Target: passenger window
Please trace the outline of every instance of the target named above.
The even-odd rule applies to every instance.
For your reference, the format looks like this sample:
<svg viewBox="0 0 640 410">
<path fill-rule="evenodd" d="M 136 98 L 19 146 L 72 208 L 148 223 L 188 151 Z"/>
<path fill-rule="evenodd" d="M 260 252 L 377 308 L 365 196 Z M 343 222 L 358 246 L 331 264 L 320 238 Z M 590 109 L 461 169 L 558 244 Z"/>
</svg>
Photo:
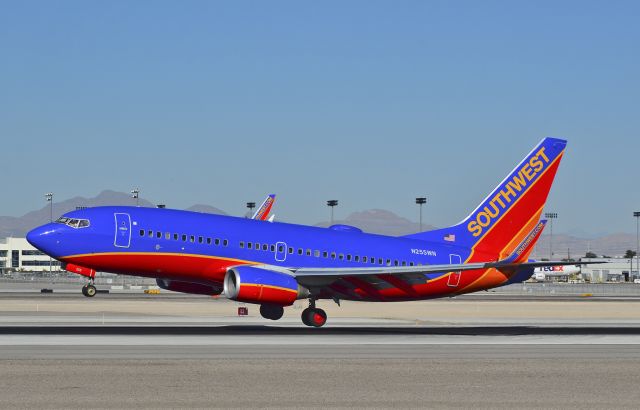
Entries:
<svg viewBox="0 0 640 410">
<path fill-rule="evenodd" d="M 263 244 L 262 247 L 263 251 L 267 251 L 268 249 L 268 244 Z"/>
<path fill-rule="evenodd" d="M 306 251 L 306 255 L 309 256 L 311 256 L 311 249 L 307 249 Z"/>
<path fill-rule="evenodd" d="M 346 257 L 347 261 L 351 261 L 352 256 L 349 254 L 347 254 Z"/>
<path fill-rule="evenodd" d="M 173 237 L 174 240 L 178 240 L 179 238 L 179 236 L 176 232 L 175 234 L 174 232 Z"/>
<path fill-rule="evenodd" d="M 294 251 L 292 247 L 289 247 L 288 249 L 288 253 L 291 254 L 293 254 Z"/>
<path fill-rule="evenodd" d="M 162 237 L 162 233 L 158 231 L 157 230 L 156 235 L 157 238 L 161 238 Z"/>
<path fill-rule="evenodd" d="M 228 246 L 228 240 L 226 239 L 224 239 L 223 243 L 223 247 L 224 245 L 225 247 Z"/>
<path fill-rule="evenodd" d="M 253 243 L 249 242 L 247 242 L 247 247 L 248 249 L 252 249 L 253 245 Z"/>
<path fill-rule="evenodd" d="M 166 232 L 165 235 L 165 239 L 170 240 L 171 236 L 172 235 L 168 232 Z"/>
<path fill-rule="evenodd" d="M 207 237 L 206 240 L 207 244 L 210 245 L 211 245 L 212 241 L 213 240 L 209 237 Z"/>
<path fill-rule="evenodd" d="M 378 258 L 378 263 L 379 265 L 383 265 L 383 260 L 382 258 Z"/>
<path fill-rule="evenodd" d="M 315 250 L 314 252 L 314 256 L 316 257 L 320 257 L 320 252 L 319 250 Z"/>
<path fill-rule="evenodd" d="M 362 257 L 362 262 L 365 263 L 367 263 L 367 257 L 365 256 Z"/>
<path fill-rule="evenodd" d="M 284 250 L 284 246 L 280 245 L 278 247 L 278 252 L 283 252 Z"/>
<path fill-rule="evenodd" d="M 255 242 L 257 243 L 255 243 L 255 248 L 256 250 L 260 250 L 260 243 Z"/>
<path fill-rule="evenodd" d="M 398 266 L 399 263 L 398 260 L 394 260 L 394 265 L 397 266 Z"/>
<path fill-rule="evenodd" d="M 336 254 L 335 252 L 331 252 L 331 257 L 332 259 L 336 259 Z"/>
<path fill-rule="evenodd" d="M 410 266 L 414 266 L 414 262 L 410 262 L 409 266 L 410 264 Z"/>
<path fill-rule="evenodd" d="M 215 246 L 216 245 L 219 245 L 220 243 L 220 239 L 216 238 L 214 241 Z"/>
<path fill-rule="evenodd" d="M 201 235 L 200 237 L 199 235 L 198 240 L 199 243 L 203 243 L 204 239 Z"/>
<path fill-rule="evenodd" d="M 151 237 L 153 237 L 153 231 L 151 230 L 148 231 L 148 236 Z"/>
<path fill-rule="evenodd" d="M 275 252 L 275 245 L 270 245 L 270 250 L 271 252 Z"/>
<path fill-rule="evenodd" d="M 240 241 L 239 243 L 239 247 L 242 248 L 244 248 L 244 241 Z"/>
<path fill-rule="evenodd" d="M 298 253 L 299 255 L 303 255 L 303 250 L 302 248 L 298 248 Z"/>
<path fill-rule="evenodd" d="M 406 261 L 402 261 L 401 265 L 404 266 L 408 265 L 407 264 Z"/>
<path fill-rule="evenodd" d="M 359 262 L 359 257 L 357 254 L 354 258 L 355 262 Z"/>
<path fill-rule="evenodd" d="M 195 242 L 195 237 L 196 236 L 192 235 L 190 237 L 190 242 L 193 242 L 191 243 Z"/>
<path fill-rule="evenodd" d="M 386 264 L 387 266 L 391 266 L 391 261 L 390 259 L 386 259 Z"/>
<path fill-rule="evenodd" d="M 141 229 L 139 232 L 140 236 L 144 236 L 145 232 L 144 229 Z"/>
<path fill-rule="evenodd" d="M 371 264 L 375 264 L 375 257 L 370 257 L 370 262 Z"/>
<path fill-rule="evenodd" d="M 326 258 L 328 257 L 328 252 L 327 251 L 323 251 L 323 257 Z"/>
<path fill-rule="evenodd" d="M 344 258 L 344 254 L 340 253 L 338 256 L 340 260 L 343 260 Z"/>
</svg>

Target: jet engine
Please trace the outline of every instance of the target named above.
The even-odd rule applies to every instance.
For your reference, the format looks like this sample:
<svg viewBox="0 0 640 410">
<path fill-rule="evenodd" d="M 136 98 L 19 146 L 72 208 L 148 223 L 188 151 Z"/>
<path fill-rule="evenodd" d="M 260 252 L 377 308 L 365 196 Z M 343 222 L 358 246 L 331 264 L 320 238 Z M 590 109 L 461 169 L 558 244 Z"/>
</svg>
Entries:
<svg viewBox="0 0 640 410">
<path fill-rule="evenodd" d="M 230 299 L 243 302 L 261 304 L 270 304 L 284 306 L 292 305 L 298 299 L 304 299 L 308 297 L 309 293 L 308 289 L 300 286 L 294 277 L 290 274 L 249 266 L 231 267 L 227 272 L 223 282 L 225 295 Z"/>
</svg>

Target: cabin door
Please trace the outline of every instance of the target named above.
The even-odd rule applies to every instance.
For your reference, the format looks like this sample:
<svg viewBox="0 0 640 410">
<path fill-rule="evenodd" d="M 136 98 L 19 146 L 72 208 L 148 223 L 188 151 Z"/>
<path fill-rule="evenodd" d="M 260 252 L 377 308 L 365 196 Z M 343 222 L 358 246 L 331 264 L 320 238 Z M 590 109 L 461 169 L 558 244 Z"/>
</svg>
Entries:
<svg viewBox="0 0 640 410">
<path fill-rule="evenodd" d="M 131 220 L 129 214 L 121 213 L 114 213 L 115 221 L 115 234 L 114 247 L 127 248 L 130 246 L 131 236 Z"/>
<path fill-rule="evenodd" d="M 456 271 L 454 272 L 450 272 L 448 280 L 447 285 L 451 287 L 456 287 L 459 285 L 461 276 L 461 271 Z M 460 255 L 452 254 L 450 254 L 450 263 L 453 264 L 462 264 Z"/>
</svg>

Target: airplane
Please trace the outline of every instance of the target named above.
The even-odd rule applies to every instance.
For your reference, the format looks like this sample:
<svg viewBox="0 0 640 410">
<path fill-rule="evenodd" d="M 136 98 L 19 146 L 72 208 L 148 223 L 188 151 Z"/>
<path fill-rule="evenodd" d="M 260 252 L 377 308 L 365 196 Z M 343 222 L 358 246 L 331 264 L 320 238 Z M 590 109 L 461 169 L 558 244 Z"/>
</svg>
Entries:
<svg viewBox="0 0 640 410">
<path fill-rule="evenodd" d="M 454 296 L 524 281 L 530 278 L 537 267 L 576 264 L 572 262 L 530 260 L 529 256 L 546 223 L 541 217 L 545 203 L 567 144 L 566 140 L 545 137 L 484 200 L 461 222 L 449 227 L 397 237 L 366 233 L 354 226 L 336 225 L 326 228 L 275 222 L 271 223 L 247 218 L 197 213 L 180 210 L 118 206 L 88 208 L 67 213 L 54 222 L 36 228 L 28 233 L 27 240 L 38 249 L 63 263 L 67 270 L 89 273 L 99 271 L 155 278 L 160 288 L 192 294 L 223 295 L 232 300 L 260 305 L 260 314 L 266 319 L 277 320 L 283 316 L 284 308 L 301 299 L 308 299 L 309 305 L 300 316 L 306 326 L 321 327 L 327 322 L 327 313 L 316 305 L 318 301 L 334 301 L 339 305 L 341 300 L 381 302 L 420 300 Z M 88 289 L 95 289 L 90 281 Z M 503 160 L 499 155 L 492 160 Z"/>
<path fill-rule="evenodd" d="M 580 268 L 576 265 L 568 265 L 564 266 L 560 265 L 561 266 L 543 266 L 535 268 L 534 273 L 532 278 L 537 281 L 544 281 L 547 277 L 556 276 L 567 276 L 576 275 L 581 272 Z"/>
<path fill-rule="evenodd" d="M 82 293 L 84 296 L 91 297 L 95 296 L 97 292 L 94 282 L 96 273 L 95 269 L 86 268 L 84 267 L 71 264 L 63 265 L 63 266 L 67 271 L 89 278 L 89 284 L 82 287 Z M 270 194 L 265 199 L 257 211 L 253 214 L 252 219 L 257 220 L 273 222 L 275 215 L 269 215 L 275 201 L 276 194 Z"/>
</svg>

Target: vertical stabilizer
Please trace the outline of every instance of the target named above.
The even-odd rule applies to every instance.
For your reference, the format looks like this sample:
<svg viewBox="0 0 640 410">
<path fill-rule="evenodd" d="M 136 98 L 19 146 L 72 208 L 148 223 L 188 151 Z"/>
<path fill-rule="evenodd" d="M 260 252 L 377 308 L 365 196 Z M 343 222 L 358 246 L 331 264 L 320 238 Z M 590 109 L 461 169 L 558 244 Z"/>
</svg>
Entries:
<svg viewBox="0 0 640 410">
<path fill-rule="evenodd" d="M 545 138 L 535 147 L 493 191 L 460 223 L 451 227 L 407 236 L 412 238 L 449 243 L 473 248 L 474 250 L 499 256 L 501 259 L 511 254 L 516 248 L 538 224 L 558 167 L 566 146 L 566 140 L 554 138 Z"/>
</svg>

